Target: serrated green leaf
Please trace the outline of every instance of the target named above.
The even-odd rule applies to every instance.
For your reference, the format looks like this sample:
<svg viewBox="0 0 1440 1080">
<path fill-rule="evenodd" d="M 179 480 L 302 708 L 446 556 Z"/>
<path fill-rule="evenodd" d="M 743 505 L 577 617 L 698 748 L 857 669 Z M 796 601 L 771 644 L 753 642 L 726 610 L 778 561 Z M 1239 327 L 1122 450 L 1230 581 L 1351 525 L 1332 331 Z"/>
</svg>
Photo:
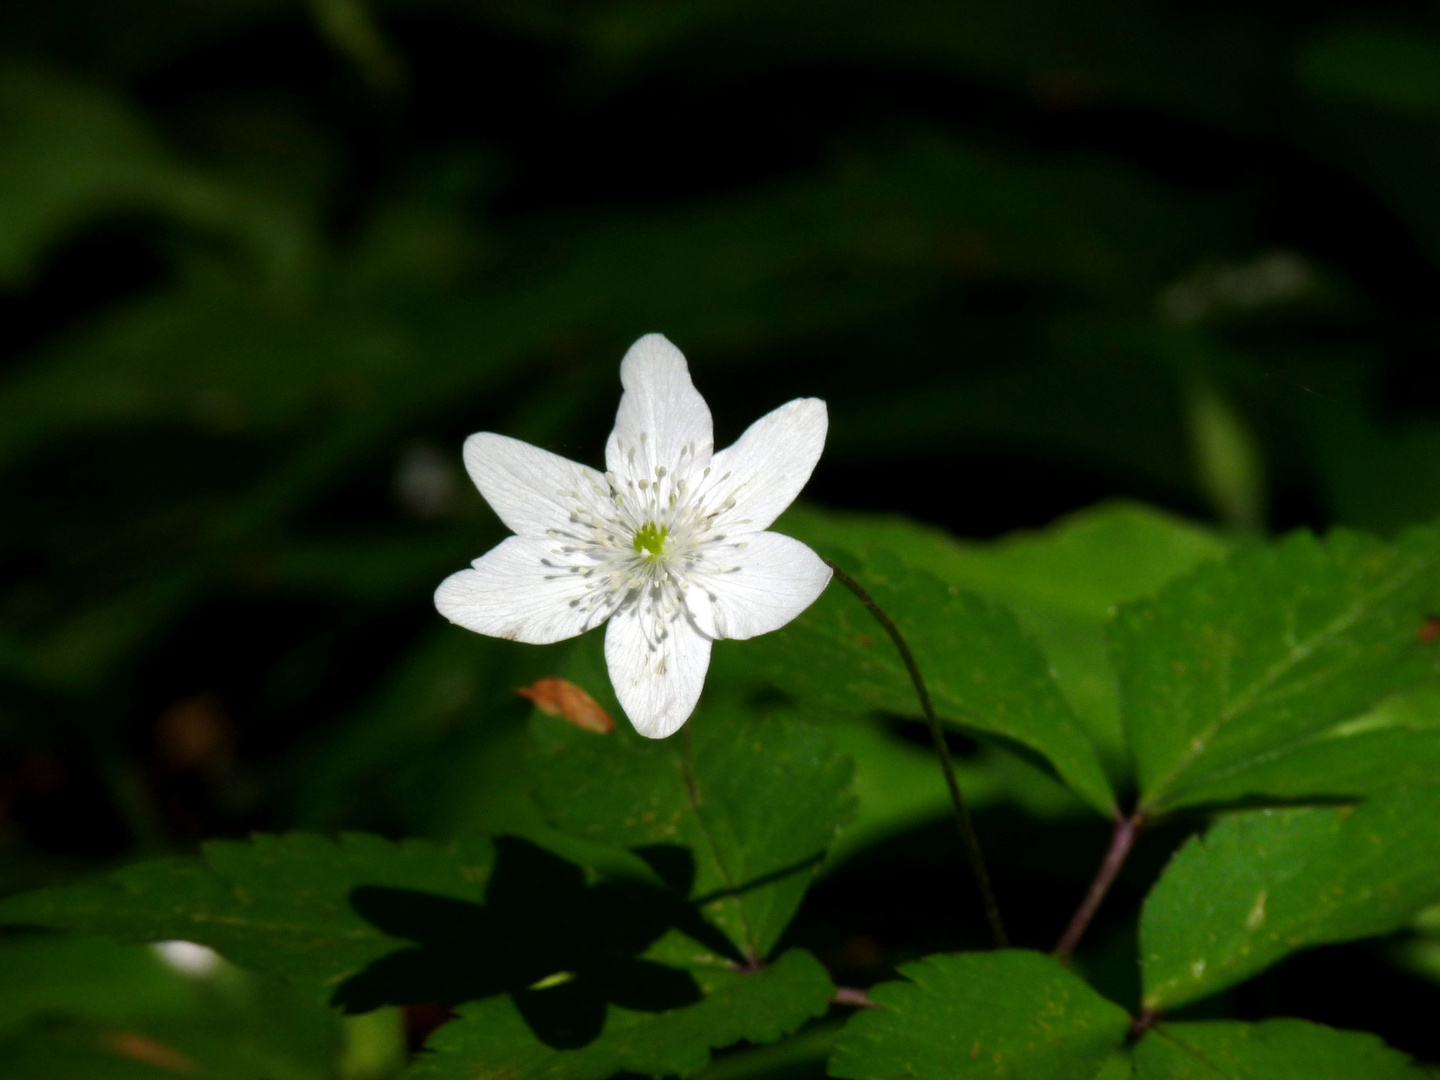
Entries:
<svg viewBox="0 0 1440 1080">
<path fill-rule="evenodd" d="M 837 561 L 858 579 L 906 636 L 940 717 L 969 731 L 999 736 L 1045 761 L 1086 803 L 1107 816 L 1114 811 L 1114 795 L 1094 747 L 1052 677 L 1047 660 L 1006 609 L 906 565 L 884 552 L 874 552 L 862 568 L 858 557 L 831 550 Z M 838 583 L 834 583 L 805 614 L 769 638 L 765 660 L 770 678 L 808 712 L 853 715 L 877 710 L 908 716 L 920 715 L 916 694 L 899 654 L 868 610 Z"/>
<path fill-rule="evenodd" d="M 1359 533 L 1337 530 L 1322 542 L 1305 533 L 1294 533 L 1274 546 L 1243 550 L 1221 564 L 1206 566 L 1164 588 L 1157 597 L 1120 608 L 1111 629 L 1112 654 L 1120 682 L 1125 725 L 1137 766 L 1144 813 L 1209 801 L 1209 782 L 1245 770 L 1327 728 L 1362 713 L 1387 696 L 1416 683 L 1435 670 L 1437 654 L 1416 636 L 1428 612 L 1440 605 L 1440 533 L 1429 527 L 1406 532 L 1393 546 Z"/>
<path fill-rule="evenodd" d="M 1314 733 L 1293 745 L 1208 779 L 1203 786 L 1204 799 L 1218 803 L 1239 802 L 1258 797 L 1290 800 L 1364 797 L 1398 785 L 1426 783 L 1440 774 L 1440 686 L 1428 683 L 1388 698 L 1371 711 Z"/>
<path fill-rule="evenodd" d="M 1420 1080 L 1427 1075 L 1404 1054 L 1388 1047 L 1376 1036 L 1367 1033 L 1341 1031 L 1301 1020 L 1280 1019 L 1251 1024 L 1228 1021 L 1162 1024 L 1148 1032 L 1134 1050 L 1135 1080 Z"/>
<path fill-rule="evenodd" d="M 1032 952 L 1010 950 L 987 953 L 937 955 L 898 969 L 909 982 L 882 983 L 868 994 L 878 1008 L 857 1013 L 842 1032 L 831 1060 L 831 1075 L 849 1080 L 894 1080 L 921 1076 L 938 1080 L 990 1077 L 1030 1080 L 1067 1080 L 1094 1076 L 1123 1042 L 1130 1018 L 1126 1011 L 1096 994 L 1085 982 L 1051 958 Z"/>
<path fill-rule="evenodd" d="M 1433 856 L 1440 843 L 1440 787 L 1433 785 L 1384 792 L 1355 807 L 1347 806 L 1253 811 L 1225 816 L 1201 838 L 1192 839 L 1175 856 L 1146 901 L 1141 920 L 1144 998 L 1147 1008 L 1171 1009 L 1238 983 L 1301 948 L 1388 933 L 1404 925 L 1419 910 L 1440 898 L 1440 868 Z"/>
<path fill-rule="evenodd" d="M 661 942 L 664 958 L 690 973 L 705 997 L 691 1006 L 655 1012 L 608 1006 L 599 1035 L 582 1046 L 548 1045 L 539 1039 L 512 997 L 496 997 L 461 1009 L 459 1019 L 443 1026 L 426 1044 L 426 1051 L 405 1075 L 407 1080 L 470 1080 L 478 1076 L 503 1076 L 512 1080 L 603 1080 L 620 1072 L 648 1075 L 687 1075 L 706 1065 L 711 1050 L 742 1041 L 767 1044 L 825 1012 L 834 986 L 817 960 L 804 950 L 787 950 L 773 964 L 754 972 L 738 972 L 718 957 L 699 952 L 683 941 Z M 539 993 L 564 992 L 564 984 Z"/>
<path fill-rule="evenodd" d="M 202 860 L 166 859 L 136 864 L 100 881 L 36 891 L 0 900 L 0 923 L 43 926 L 140 942 L 179 939 L 206 944 L 242 967 L 287 978 L 327 998 L 339 983 L 407 943 L 380 930 L 355 910 L 350 894 L 360 886 L 402 888 L 470 902 L 482 901 L 495 855 L 490 842 L 474 842 L 447 847 L 423 841 L 392 842 L 356 833 L 334 841 L 312 835 L 293 834 L 285 836 L 257 836 L 248 842 L 212 842 L 204 847 Z"/>
<path fill-rule="evenodd" d="M 908 566 L 934 574 L 938 579 L 1007 605 L 1050 662 L 1055 679 L 1109 763 L 1123 771 L 1125 754 L 1115 679 L 1105 647 L 1104 625 L 1115 604 L 1144 597 L 1177 575 L 1228 551 L 1228 544 L 1215 533 L 1150 507 L 1126 502 L 1109 502 L 1068 516 L 1039 531 L 1014 533 L 990 543 L 960 541 L 939 530 L 898 517 L 839 513 L 802 505 L 789 510 L 774 527 L 813 546 L 831 544 L 860 555 L 862 562 L 875 551 L 888 551 Z"/>
<path fill-rule="evenodd" d="M 774 946 L 795 911 L 838 828 L 852 813 L 851 768 L 821 729 L 723 704 L 701 707 L 677 736 L 662 741 L 641 738 L 622 720 L 611 735 L 595 735 L 552 717 L 537 716 L 532 728 L 536 746 L 533 762 L 539 805 L 556 828 L 590 840 L 642 851 L 667 874 L 681 895 L 698 904 L 746 956 L 765 957 Z M 620 716 L 595 641 L 579 646 L 568 670 L 571 678 Z"/>
</svg>

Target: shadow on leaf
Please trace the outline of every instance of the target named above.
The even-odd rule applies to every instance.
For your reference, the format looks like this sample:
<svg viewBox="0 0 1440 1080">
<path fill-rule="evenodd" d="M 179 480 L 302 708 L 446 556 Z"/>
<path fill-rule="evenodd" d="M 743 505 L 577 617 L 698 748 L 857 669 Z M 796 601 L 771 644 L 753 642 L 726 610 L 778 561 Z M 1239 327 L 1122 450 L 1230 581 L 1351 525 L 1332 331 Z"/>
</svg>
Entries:
<svg viewBox="0 0 1440 1080">
<path fill-rule="evenodd" d="M 416 943 L 379 959 L 340 985 L 331 1001 L 350 1013 L 362 1013 L 381 1006 L 441 1002 L 452 1005 L 507 992 L 540 1041 L 559 1049 L 582 1047 L 600 1035 L 609 1003 L 639 1011 L 661 1011 L 699 1002 L 702 993 L 688 972 L 637 956 L 673 927 L 711 939 L 717 937 L 688 905 L 663 892 L 607 883 L 587 884 L 582 869 L 525 840 L 505 836 L 496 841 L 497 859 L 483 905 L 408 889 L 361 885 L 349 894 L 353 908 L 380 931 Z"/>
</svg>

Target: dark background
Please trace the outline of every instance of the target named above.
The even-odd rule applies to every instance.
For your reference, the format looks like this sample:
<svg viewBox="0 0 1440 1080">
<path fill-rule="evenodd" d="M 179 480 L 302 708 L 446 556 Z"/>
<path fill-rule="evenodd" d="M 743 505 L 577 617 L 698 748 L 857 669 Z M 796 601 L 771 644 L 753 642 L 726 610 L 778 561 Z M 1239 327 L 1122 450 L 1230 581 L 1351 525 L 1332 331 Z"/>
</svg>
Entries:
<svg viewBox="0 0 1440 1080">
<path fill-rule="evenodd" d="M 640 333 L 662 330 L 687 353 L 724 445 L 762 412 L 801 393 L 829 401 L 831 440 L 806 497 L 829 507 L 901 512 L 975 539 L 1037 526 L 1105 498 L 1130 497 L 1248 533 L 1343 524 L 1386 532 L 1440 513 L 1440 305 L 1440 14 L 1425 4 L 987 0 L 606 2 L 57 0 L 0 8 L 0 889 L 12 890 L 248 829 L 357 827 L 437 837 L 522 826 L 529 819 L 517 770 L 523 709 L 510 690 L 550 671 L 554 656 L 449 629 L 430 608 L 431 589 L 504 533 L 458 468 L 464 435 L 489 428 L 595 463 L 618 401 L 618 358 Z M 857 967 L 949 944 L 881 895 L 894 866 L 817 894 L 802 935 L 869 918 L 881 951 Z M 1313 1014 L 1382 961 L 1360 953 L 1298 974 L 1294 961 L 1233 1008 Z M 1048 843 L 997 817 L 991 835 L 1056 854 L 1013 871 L 1009 903 L 1087 874 L 1104 832 Z M 1435 995 L 1420 983 L 1382 1001 L 1352 992 L 1338 1022 L 1380 1024 L 1406 1048 L 1440 1055 L 1408 1008 Z M 956 891 L 918 833 L 908 871 L 920 896 Z"/>
</svg>

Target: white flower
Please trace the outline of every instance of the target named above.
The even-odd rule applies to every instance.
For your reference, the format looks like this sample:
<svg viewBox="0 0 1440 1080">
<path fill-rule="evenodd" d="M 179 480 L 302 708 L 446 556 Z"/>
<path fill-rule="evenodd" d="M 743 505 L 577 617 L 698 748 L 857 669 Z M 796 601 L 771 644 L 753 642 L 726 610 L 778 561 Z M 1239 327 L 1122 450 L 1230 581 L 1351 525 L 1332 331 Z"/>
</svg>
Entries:
<svg viewBox="0 0 1440 1080">
<path fill-rule="evenodd" d="M 797 496 L 819 459 L 829 423 L 823 401 L 797 398 L 758 420 L 729 448 L 714 454 L 711 414 L 693 385 L 682 353 L 661 334 L 649 334 L 631 346 L 621 365 L 622 396 L 603 473 L 511 438 L 486 432 L 471 435 L 464 447 L 464 462 L 477 487 L 507 527 L 517 533 L 439 585 L 435 607 L 454 623 L 483 634 L 542 645 L 576 636 L 609 619 L 604 648 L 616 697 L 638 732 L 653 739 L 671 735 L 690 716 L 699 698 L 715 638 L 745 639 L 777 629 L 796 617 L 820 595 L 831 577 L 830 569 L 812 550 L 794 539 L 764 530 Z"/>
</svg>

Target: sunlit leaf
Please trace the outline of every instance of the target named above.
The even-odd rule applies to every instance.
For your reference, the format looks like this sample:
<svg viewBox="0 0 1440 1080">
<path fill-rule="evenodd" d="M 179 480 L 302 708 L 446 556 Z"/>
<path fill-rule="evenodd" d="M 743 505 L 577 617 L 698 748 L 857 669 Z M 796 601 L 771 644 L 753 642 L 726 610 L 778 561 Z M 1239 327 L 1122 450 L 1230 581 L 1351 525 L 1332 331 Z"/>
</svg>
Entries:
<svg viewBox="0 0 1440 1080">
<path fill-rule="evenodd" d="M 1135 1080 L 1313 1080 L 1419 1080 L 1427 1074 L 1403 1054 L 1387 1047 L 1378 1037 L 1365 1033 L 1341 1031 L 1300 1020 L 1280 1019 L 1251 1024 L 1228 1021 L 1161 1024 L 1146 1034 L 1134 1051 Z"/>
<path fill-rule="evenodd" d="M 764 958 L 772 949 L 794 913 L 837 830 L 852 812 L 851 765 L 816 728 L 723 705 L 701 708 L 677 735 L 665 740 L 644 739 L 623 723 L 610 735 L 597 735 L 552 718 L 538 716 L 531 729 L 536 743 L 533 765 L 539 803 L 554 826 L 568 833 L 641 852 L 679 894 L 697 903 L 746 956 Z M 594 643 L 587 639 L 577 651 L 568 676 L 614 711 L 619 712 Z"/>
<path fill-rule="evenodd" d="M 1338 722 L 1359 715 L 1390 694 L 1414 684 L 1436 669 L 1437 653 L 1416 635 L 1429 612 L 1440 606 L 1440 536 L 1433 527 L 1408 531 L 1393 546 L 1359 533 L 1337 530 L 1322 542 L 1304 533 L 1293 534 L 1274 546 L 1242 551 L 1223 563 L 1204 567 L 1164 588 L 1156 598 L 1122 607 L 1112 627 L 1112 654 L 1120 681 L 1126 728 L 1137 766 L 1145 812 L 1207 801 L 1209 783 L 1230 778 Z"/>
<path fill-rule="evenodd" d="M 1117 769 L 1127 769 L 1114 674 L 1105 649 L 1104 623 L 1115 604 L 1144 597 L 1178 574 L 1227 551 L 1227 543 L 1213 532 L 1143 505 L 1115 501 L 1067 517 L 1040 531 L 1015 533 L 988 543 L 958 540 L 937 529 L 895 517 L 824 512 L 805 506 L 792 508 L 775 528 L 813 544 L 830 543 L 864 557 L 871 551 L 888 551 L 910 567 L 930 572 L 942 581 L 1004 603 L 1044 651 L 1059 685 L 1101 751 Z"/>
<path fill-rule="evenodd" d="M 940 717 L 971 731 L 1002 737 L 1045 760 L 1090 806 L 1108 815 L 1115 799 L 1095 749 L 1057 685 L 1043 654 L 1007 610 L 876 551 L 861 568 L 853 556 L 835 553 L 906 635 Z M 806 613 L 771 638 L 766 670 L 772 680 L 808 711 L 846 715 L 878 710 L 911 717 L 921 714 L 916 694 L 899 654 L 868 610 L 836 581 Z"/>
<path fill-rule="evenodd" d="M 1081 979 L 1050 958 L 1031 952 L 1003 951 L 985 954 L 939 955 L 899 968 L 908 981 L 881 984 L 868 995 L 878 1008 L 860 1012 L 850 1020 L 837 1043 L 830 1065 L 831 1075 L 849 1080 L 899 1080 L 904 1077 L 965 1078 L 993 1077 L 1032 1080 L 1071 1080 L 1093 1077 L 1122 1044 L 1130 1020 L 1125 1010 L 1099 996 Z"/>
<path fill-rule="evenodd" d="M 1205 799 L 1218 803 L 1239 802 L 1255 797 L 1294 800 L 1322 798 L 1351 798 L 1373 794 L 1398 785 L 1427 783 L 1440 774 L 1440 686 L 1431 681 L 1386 699 L 1368 713 L 1319 730 L 1242 768 L 1215 776 L 1204 785 Z"/>
<path fill-rule="evenodd" d="M 1440 787 L 1432 785 L 1384 791 L 1359 805 L 1243 812 L 1224 817 L 1202 837 L 1190 840 L 1171 861 L 1144 905 L 1140 927 L 1146 1007 L 1167 1009 L 1188 1003 L 1240 982 L 1299 949 L 1388 933 L 1404 925 L 1416 912 L 1440 899 L 1440 867 L 1432 856 L 1440 840 Z"/>
</svg>

